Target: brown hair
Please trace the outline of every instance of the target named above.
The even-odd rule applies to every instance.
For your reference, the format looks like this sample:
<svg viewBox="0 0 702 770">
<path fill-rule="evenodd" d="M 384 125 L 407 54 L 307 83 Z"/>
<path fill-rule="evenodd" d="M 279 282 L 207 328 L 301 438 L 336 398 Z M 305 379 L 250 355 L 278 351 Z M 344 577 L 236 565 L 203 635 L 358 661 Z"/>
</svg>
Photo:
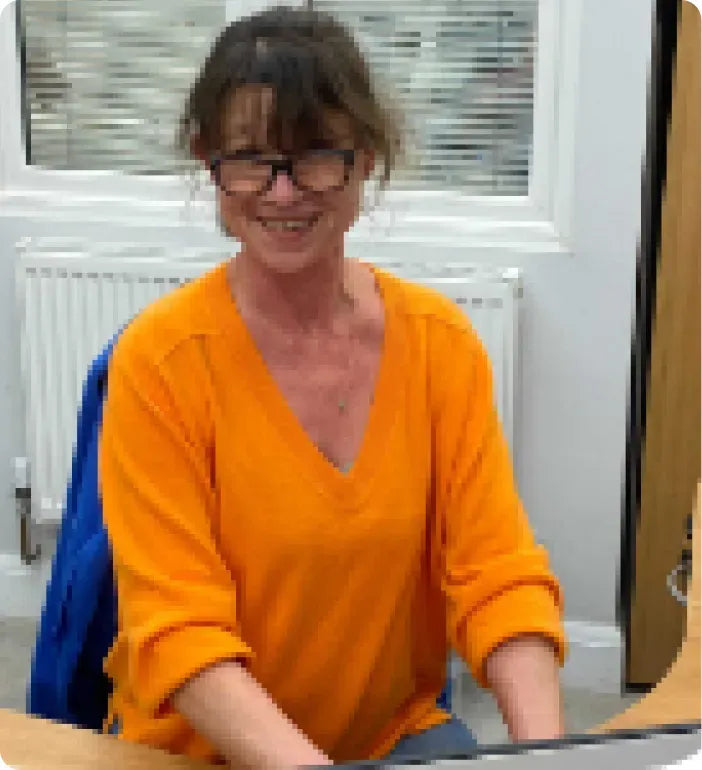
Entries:
<svg viewBox="0 0 702 770">
<path fill-rule="evenodd" d="M 322 140 L 323 113 L 328 109 L 339 111 L 349 118 L 356 147 L 375 151 L 377 171 L 381 160 L 380 187 L 385 187 L 404 152 L 403 121 L 399 111 L 391 105 L 389 94 L 381 100 L 366 63 L 351 32 L 330 14 L 306 8 L 277 6 L 234 22 L 227 26 L 215 42 L 190 92 L 180 123 L 177 143 L 187 157 L 193 158 L 193 138 L 197 141 L 201 152 L 209 154 L 219 149 L 223 100 L 242 85 L 264 85 L 272 87 L 275 101 L 269 136 L 272 145 L 289 151 L 302 149 Z"/>
</svg>

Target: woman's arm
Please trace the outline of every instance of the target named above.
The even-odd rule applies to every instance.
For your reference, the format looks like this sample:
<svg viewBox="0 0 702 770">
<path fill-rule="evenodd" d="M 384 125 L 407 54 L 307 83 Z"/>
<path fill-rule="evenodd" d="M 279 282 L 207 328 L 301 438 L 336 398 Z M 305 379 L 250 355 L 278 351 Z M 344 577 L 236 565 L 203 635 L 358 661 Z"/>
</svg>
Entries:
<svg viewBox="0 0 702 770">
<path fill-rule="evenodd" d="M 543 637 L 525 635 L 513 638 L 498 646 L 488 657 L 485 666 L 486 678 L 495 697 L 512 741 L 517 741 L 560 738 L 565 734 L 558 671 L 558 663 L 552 643 Z"/>
<path fill-rule="evenodd" d="M 547 550 L 537 544 L 516 488 L 509 450 L 495 406 L 492 371 L 486 349 L 466 320 L 461 330 L 457 314 L 453 324 L 436 332 L 435 429 L 436 471 L 435 564 L 447 602 L 447 624 L 451 646 L 460 653 L 480 687 L 493 690 L 513 740 L 562 735 L 557 668 L 565 662 L 567 647 L 563 622 L 563 598 L 560 584 L 549 567 Z M 452 376 L 439 376 L 449 370 Z"/>
<path fill-rule="evenodd" d="M 254 770 L 278 770 L 306 765 L 331 765 L 331 760 L 308 739 L 280 710 L 261 685 L 238 662 L 230 661 L 209 667 L 182 686 L 173 696 L 173 704 L 194 728 L 212 743 L 233 768 L 250 768 Z"/>
<path fill-rule="evenodd" d="M 108 671 L 117 689 L 130 691 L 143 717 L 157 716 L 168 701 L 237 768 L 279 768 L 312 763 L 323 764 L 329 761 L 288 721 L 263 688 L 249 675 L 243 661 L 255 659 L 256 653 L 241 636 L 237 580 L 225 562 L 213 533 L 213 521 L 218 517 L 218 501 L 212 482 L 207 401 L 201 394 L 202 379 L 192 375 L 198 364 L 183 345 L 164 362 L 152 351 L 160 346 L 149 336 L 156 332 L 137 319 L 125 330 L 113 354 L 101 436 L 100 475 L 104 519 L 111 545 L 119 598 L 120 634 L 108 661 Z"/>
</svg>

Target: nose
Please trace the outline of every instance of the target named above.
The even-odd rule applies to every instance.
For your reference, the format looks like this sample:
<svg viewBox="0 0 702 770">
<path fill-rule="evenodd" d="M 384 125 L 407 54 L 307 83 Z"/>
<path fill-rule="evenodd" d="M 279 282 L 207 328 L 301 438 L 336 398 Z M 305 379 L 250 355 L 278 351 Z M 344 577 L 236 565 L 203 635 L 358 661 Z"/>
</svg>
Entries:
<svg viewBox="0 0 702 770">
<path fill-rule="evenodd" d="M 285 171 L 278 171 L 273 180 L 269 191 L 266 197 L 272 202 L 281 203 L 287 203 L 297 200 L 300 196 L 300 192 L 293 182 L 290 176 Z"/>
</svg>

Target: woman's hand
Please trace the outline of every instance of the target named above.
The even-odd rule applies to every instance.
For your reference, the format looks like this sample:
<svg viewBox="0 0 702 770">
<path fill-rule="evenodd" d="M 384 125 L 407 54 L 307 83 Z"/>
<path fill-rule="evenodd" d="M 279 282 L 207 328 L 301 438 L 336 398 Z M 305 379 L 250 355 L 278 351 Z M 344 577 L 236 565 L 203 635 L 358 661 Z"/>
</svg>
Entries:
<svg viewBox="0 0 702 770">
<path fill-rule="evenodd" d="M 234 761 L 230 762 L 229 767 L 233 770 L 296 770 L 313 766 L 328 766 L 334 764 L 332 760 L 320 751 L 313 748 L 310 752 L 304 751 L 295 756 L 291 756 L 284 761 L 273 761 L 263 762 L 258 765 L 249 765 L 245 767 L 240 761 Z"/>
<path fill-rule="evenodd" d="M 251 768 L 248 770 L 296 770 L 313 766 L 328 766 L 334 764 L 332 760 L 320 751 L 313 749 L 309 752 L 304 752 L 295 757 L 291 757 L 280 763 L 275 763 L 267 764 L 265 768 L 261 767 Z M 242 770 L 241 763 L 233 763 L 229 766 L 234 770 Z"/>
<path fill-rule="evenodd" d="M 297 761 L 285 768 L 285 770 L 297 770 L 297 768 L 302 768 L 312 766 L 324 766 L 333 765 L 334 763 L 331 759 L 322 752 L 316 749 L 314 749 L 310 755 L 302 757 Z"/>
<path fill-rule="evenodd" d="M 190 679 L 173 695 L 173 706 L 202 735 L 209 740 L 231 767 L 237 770 L 289 770 L 304 766 L 334 764 L 281 710 L 264 687 L 235 659 L 214 664 Z"/>
<path fill-rule="evenodd" d="M 544 636 L 526 635 L 513 638 L 500 645 L 491 653 L 486 663 L 486 675 L 512 740 L 519 741 L 560 738 L 565 734 L 557 662 L 553 645 Z"/>
</svg>

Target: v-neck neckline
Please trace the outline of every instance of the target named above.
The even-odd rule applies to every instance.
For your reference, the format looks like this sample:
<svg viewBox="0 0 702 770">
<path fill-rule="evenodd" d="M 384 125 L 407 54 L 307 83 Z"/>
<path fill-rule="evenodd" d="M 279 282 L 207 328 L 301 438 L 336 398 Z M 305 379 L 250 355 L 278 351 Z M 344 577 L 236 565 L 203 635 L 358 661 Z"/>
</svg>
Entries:
<svg viewBox="0 0 702 770">
<path fill-rule="evenodd" d="M 241 373 L 246 378 L 274 424 L 286 451 L 286 457 L 313 481 L 317 489 L 333 496 L 338 504 L 354 507 L 369 492 L 372 478 L 381 465 L 385 445 L 391 434 L 391 428 L 397 416 L 399 399 L 395 397 L 398 371 L 403 371 L 401 356 L 403 350 L 398 341 L 398 324 L 394 291 L 388 289 L 389 276 L 375 265 L 361 260 L 356 261 L 371 270 L 381 297 L 384 311 L 384 327 L 381 354 L 368 416 L 361 445 L 351 467 L 347 470 L 336 465 L 318 448 L 299 420 L 276 381 L 239 310 L 229 285 L 227 263 L 222 264 L 220 274 L 222 295 L 230 328 L 239 340 L 239 352 L 244 356 L 245 364 Z"/>
</svg>

